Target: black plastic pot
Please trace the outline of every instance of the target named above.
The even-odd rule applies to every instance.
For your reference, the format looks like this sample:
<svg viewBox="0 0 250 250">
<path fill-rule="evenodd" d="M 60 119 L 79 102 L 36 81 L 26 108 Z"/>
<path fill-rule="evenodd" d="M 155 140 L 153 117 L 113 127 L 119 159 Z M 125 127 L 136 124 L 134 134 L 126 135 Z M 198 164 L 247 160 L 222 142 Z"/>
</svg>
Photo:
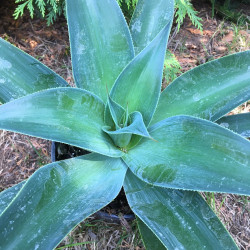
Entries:
<svg viewBox="0 0 250 250">
<path fill-rule="evenodd" d="M 51 152 L 51 158 L 52 162 L 58 161 L 59 160 L 63 160 L 77 156 L 86 154 L 91 153 L 85 150 L 70 146 L 71 150 L 73 150 L 73 152 L 68 152 L 66 153 L 64 152 L 63 151 L 61 156 L 58 155 L 58 147 L 61 145 L 65 145 L 63 144 L 52 141 Z M 105 212 L 101 211 L 99 211 L 94 214 L 94 215 L 96 218 L 101 219 L 108 222 L 117 223 L 119 224 L 121 221 L 119 217 L 119 216 Z M 133 214 L 125 214 L 127 215 L 123 215 L 123 218 L 127 220 L 127 221 L 131 221 L 135 219 L 135 215 Z M 114 202 L 116 200 L 115 198 Z"/>
</svg>

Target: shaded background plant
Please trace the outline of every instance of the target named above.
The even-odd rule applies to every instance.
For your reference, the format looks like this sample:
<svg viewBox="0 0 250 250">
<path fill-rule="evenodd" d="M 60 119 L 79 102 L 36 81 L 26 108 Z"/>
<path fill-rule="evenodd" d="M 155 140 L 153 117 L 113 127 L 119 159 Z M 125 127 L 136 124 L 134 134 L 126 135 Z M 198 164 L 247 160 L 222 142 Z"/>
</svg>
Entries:
<svg viewBox="0 0 250 250">
<path fill-rule="evenodd" d="M 15 0 L 17 7 L 14 13 L 14 18 L 16 19 L 22 16 L 26 8 L 29 12 L 32 19 L 34 15 L 38 15 L 42 18 L 46 18 L 48 25 L 51 25 L 60 15 L 65 14 L 65 0 L 39 0 L 35 1 L 31 0 Z M 198 28 L 202 29 L 201 19 L 197 17 L 197 13 L 194 9 L 190 1 L 191 0 L 175 0 L 177 12 L 176 12 L 178 28 L 180 27 L 186 15 L 188 15 L 191 20 Z M 138 0 L 116 0 L 122 8 L 124 15 L 130 20 Z"/>
<path fill-rule="evenodd" d="M 214 17 L 216 11 L 219 15 L 220 15 L 227 19 L 228 19 L 238 24 L 243 25 L 247 23 L 249 24 L 250 22 L 250 16 L 248 12 L 243 11 L 242 8 L 239 12 L 238 6 L 242 3 L 248 5 L 250 4 L 250 1 L 248 0 L 242 0 L 238 1 L 232 0 L 210 0 L 210 1 L 212 5 L 212 17 Z"/>
<path fill-rule="evenodd" d="M 14 13 L 14 18 L 16 19 L 22 16 L 26 8 L 29 12 L 32 19 L 36 15 L 42 18 L 46 18 L 48 25 L 51 25 L 62 14 L 66 15 L 65 10 L 65 0 L 40 0 L 36 1 L 30 0 L 17 0 L 14 2 L 18 5 Z M 184 17 L 188 16 L 193 24 L 202 31 L 202 27 L 201 18 L 199 18 L 190 0 L 175 0 L 175 15 L 176 29 L 175 36 L 178 31 L 183 23 Z M 166 84 L 168 84 L 176 78 L 181 72 L 181 67 L 178 61 L 174 55 L 168 50 L 164 65 L 163 77 Z M 125 16 L 128 23 L 129 23 L 135 8 L 138 0 L 117 0 Z"/>
</svg>

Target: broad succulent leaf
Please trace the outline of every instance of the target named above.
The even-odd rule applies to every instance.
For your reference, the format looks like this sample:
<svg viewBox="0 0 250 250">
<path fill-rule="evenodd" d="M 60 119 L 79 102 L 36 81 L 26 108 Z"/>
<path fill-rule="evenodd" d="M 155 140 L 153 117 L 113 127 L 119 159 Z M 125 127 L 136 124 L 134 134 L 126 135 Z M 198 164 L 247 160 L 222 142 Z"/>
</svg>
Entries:
<svg viewBox="0 0 250 250">
<path fill-rule="evenodd" d="M 128 120 L 128 109 L 129 108 L 125 109 L 117 103 L 113 101 L 111 97 L 109 96 L 108 95 L 107 104 L 105 110 L 104 120 L 106 125 L 112 127 L 114 127 L 114 129 L 119 129 L 122 127 L 127 126 Z"/>
<path fill-rule="evenodd" d="M 134 52 L 132 40 L 129 30 L 124 17 L 116 1 L 112 0 L 92 1 L 94 0 L 66 0 L 69 32 L 71 48 L 72 62 L 74 78 L 77 86 L 88 90 L 96 94 L 105 102 L 107 98 L 106 91 L 106 84 L 110 90 L 118 76 L 125 66 L 131 61 L 134 56 Z"/>
<path fill-rule="evenodd" d="M 123 153 L 115 147 L 110 137 L 102 131 L 102 127 L 105 126 L 103 119 L 104 105 L 100 99 L 91 93 L 82 89 L 70 88 L 59 88 L 41 91 L 13 101 L 0 106 L 0 128 L 42 138 L 61 142 L 80 147 L 90 151 L 113 157 L 120 157 Z"/>
<path fill-rule="evenodd" d="M 168 27 L 165 27 L 149 45 L 129 63 L 129 65 L 125 68 L 116 81 L 110 93 L 111 98 L 117 103 L 121 105 L 124 109 L 128 105 L 129 114 L 135 111 L 139 111 L 142 115 L 146 126 L 148 125 L 156 108 L 161 89 L 162 73 L 163 68 L 164 58 L 168 36 Z"/>
<path fill-rule="evenodd" d="M 241 113 L 243 114 L 231 115 L 225 116 L 220 119 L 216 121 L 219 125 L 231 130 L 239 134 L 244 137 L 250 137 L 250 113 Z"/>
<path fill-rule="evenodd" d="M 134 212 L 155 234 L 168 249 L 237 249 L 237 247 L 232 239 L 218 218 L 209 206 L 197 192 L 176 190 L 167 189 L 153 186 L 146 183 L 140 180 L 128 170 L 125 180 L 124 186 L 126 195 L 131 208 Z M 158 248 L 150 248 L 154 250 Z"/>
<path fill-rule="evenodd" d="M 143 241 L 144 245 L 147 250 L 151 250 L 155 249 L 160 250 L 166 250 L 166 248 L 163 244 L 149 228 L 140 218 L 136 217 L 137 224 Z"/>
<path fill-rule="evenodd" d="M 244 138 L 250 136 L 249 123 L 249 114 L 219 118 L 250 98 L 250 50 L 213 61 L 198 67 L 184 74 L 178 78 L 161 93 L 162 73 L 167 42 L 172 23 L 174 0 L 139 0 L 129 28 L 118 5 L 115 0 L 67 0 L 66 4 L 74 79 L 78 88 L 69 88 L 67 83 L 44 65 L 6 42 L 0 39 L 0 102 L 7 103 L 0 106 L 0 128 L 61 142 L 80 147 L 95 153 L 47 165 L 41 168 L 26 181 L 0 193 L 0 249 L 53 249 L 75 225 L 113 200 L 119 192 L 123 184 L 129 204 L 138 218 L 138 225 L 147 249 L 236 249 L 237 247 L 215 214 L 197 192 L 187 190 L 222 192 L 250 195 L 250 142 Z M 217 121 L 216 124 L 206 120 Z"/>
<path fill-rule="evenodd" d="M 250 142 L 244 138 L 218 125 L 206 120 L 188 116 L 175 116 L 162 121 L 149 128 L 149 133 L 156 141 L 149 140 L 143 138 L 137 146 L 130 150 L 122 157 L 131 170 L 141 179 L 153 185 L 177 189 L 197 190 L 204 191 L 233 193 L 250 195 L 250 184 L 249 180 L 250 172 Z"/>
<path fill-rule="evenodd" d="M 0 193 L 0 215 L 7 207 L 17 194 L 23 186 L 25 183 L 25 181 L 23 181 L 18 184 L 11 187 L 1 192 Z"/>
<path fill-rule="evenodd" d="M 161 94 L 158 106 L 151 123 L 153 124 L 166 118 L 177 115 L 190 115 L 210 120 L 215 121 L 230 111 L 246 101 L 250 99 L 250 51 L 246 51 L 224 57 L 199 66 L 185 73 L 172 82 Z"/>
<path fill-rule="evenodd" d="M 96 154 L 89 154 L 84 156 L 50 164 L 41 168 L 32 175 L 18 194 L 18 195 L 0 217 L 0 240 L 2 249 L 53 249 L 71 229 L 85 218 L 99 210 L 114 199 L 121 189 L 127 168 L 121 160 L 107 157 Z"/>
<path fill-rule="evenodd" d="M 34 58 L 4 40 L 0 38 L 0 49 L 1 53 L 0 58 L 0 102 L 5 103 L 18 98 L 44 89 L 60 87 L 64 87 L 68 86 L 67 82 L 62 78 L 43 64 Z"/>
<path fill-rule="evenodd" d="M 141 137 L 146 137 L 151 139 L 151 138 L 143 121 L 142 115 L 138 112 L 133 112 L 130 116 L 131 124 L 125 127 L 117 129 L 118 130 L 112 131 L 109 126 L 108 128 L 107 126 L 103 127 L 103 131 L 108 134 L 110 135 L 110 136 L 113 140 L 115 144 L 116 145 L 122 148 L 127 146 L 129 143 L 131 139 L 132 135 L 138 135 Z"/>
<path fill-rule="evenodd" d="M 136 55 L 144 49 L 156 36 L 167 24 L 168 26 L 168 32 L 167 36 L 168 38 L 171 28 L 174 10 L 174 0 L 150 0 L 152 1 L 144 0 L 139 0 L 137 4 L 129 26 L 132 37 Z"/>
</svg>

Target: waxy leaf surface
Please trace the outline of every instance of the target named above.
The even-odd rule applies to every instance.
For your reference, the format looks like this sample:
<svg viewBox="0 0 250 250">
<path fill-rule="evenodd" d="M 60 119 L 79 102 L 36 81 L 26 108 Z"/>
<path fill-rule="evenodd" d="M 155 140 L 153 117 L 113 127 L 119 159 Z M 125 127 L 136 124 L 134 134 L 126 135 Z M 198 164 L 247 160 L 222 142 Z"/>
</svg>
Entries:
<svg viewBox="0 0 250 250">
<path fill-rule="evenodd" d="M 143 121 L 142 115 L 138 112 L 134 112 L 130 115 L 131 119 L 131 124 L 126 127 L 121 128 L 115 131 L 108 131 L 106 127 L 106 130 L 104 127 L 105 132 L 111 134 L 116 134 L 116 135 L 129 133 L 146 137 L 150 138 L 150 136 L 148 133 L 147 129 L 144 124 Z"/>
<path fill-rule="evenodd" d="M 105 107 L 105 113 L 104 120 L 106 125 L 111 127 L 115 129 L 118 129 L 122 127 L 127 126 L 128 118 L 128 109 L 125 110 L 124 108 L 112 100 L 109 95 L 107 102 L 107 103 Z M 124 125 L 123 122 L 123 121 L 125 121 Z"/>
<path fill-rule="evenodd" d="M 111 91 L 110 95 L 113 100 L 119 104 L 124 108 L 128 105 L 129 113 L 136 111 L 140 112 L 142 115 L 146 126 L 148 125 L 156 108 L 160 93 L 163 67 L 164 57 L 168 35 L 168 29 L 166 26 L 157 36 L 141 53 L 136 56 L 133 60 L 124 70 L 118 78 L 115 83 Z"/>
<path fill-rule="evenodd" d="M 219 125 L 229 129 L 239 134 L 244 137 L 250 137 L 250 113 L 241 113 L 243 114 L 231 115 L 225 116 L 220 119 L 217 121 L 216 121 Z"/>
<path fill-rule="evenodd" d="M 134 212 L 157 236 L 166 247 L 168 249 L 237 249 L 237 247 L 232 239 L 218 218 L 209 206 L 197 192 L 174 190 L 157 187 L 148 184 L 140 180 L 128 170 L 125 180 L 124 186 L 126 195 L 131 208 Z M 157 250 L 159 249 L 154 247 L 149 250 Z"/>
<path fill-rule="evenodd" d="M 220 126 L 209 121 L 187 116 L 175 116 L 162 121 L 149 128 L 149 133 L 156 141 L 149 140 L 143 138 L 137 146 L 130 150 L 125 154 L 123 158 L 131 170 L 140 178 L 145 181 L 154 185 L 171 188 L 207 191 L 244 194 L 250 195 L 250 183 L 249 179 L 250 173 L 250 142 L 244 138 Z"/>
<path fill-rule="evenodd" d="M 177 115 L 190 115 L 210 120 L 215 121 L 239 105 L 250 99 L 250 51 L 245 51 L 218 59 L 197 67 L 185 73 L 172 82 L 161 94 L 158 106 L 152 121 L 151 125 L 166 118 Z"/>
<path fill-rule="evenodd" d="M 103 102 L 97 97 L 89 92 L 81 89 L 71 88 L 57 88 L 43 91 L 18 99 L 0 106 L 0 128 L 46 139 L 65 143 L 83 148 L 87 150 L 114 157 L 120 157 L 123 153 L 114 146 L 111 138 L 102 131 L 102 127 L 105 125 L 103 120 L 104 106 Z"/>
<path fill-rule="evenodd" d="M 148 250 L 166 250 L 166 248 L 162 243 L 156 236 L 149 228 L 141 219 L 137 217 L 136 219 L 139 230 L 145 247 Z"/>
<path fill-rule="evenodd" d="M 110 90 L 116 79 L 125 66 L 131 61 L 134 56 L 134 50 L 130 33 L 124 17 L 116 1 L 104 0 L 99 1 L 87 0 L 66 0 L 71 50 L 72 61 L 74 78 L 78 87 L 89 90 L 99 96 L 105 102 L 107 98 L 106 87 L 107 85 Z"/>
<path fill-rule="evenodd" d="M 68 85 L 66 81 L 39 61 L 12 45 L 4 40 L 0 38 L 0 49 L 1 53 L 0 58 L 0 102 L 5 103 L 23 96 L 42 90 L 50 88 L 62 87 L 66 87 Z"/>
<path fill-rule="evenodd" d="M 23 186 L 25 183 L 25 181 L 23 181 L 18 184 L 11 187 L 5 190 L 0 193 L 0 215 L 6 208 L 15 197 L 20 190 Z"/>
<path fill-rule="evenodd" d="M 132 37 L 136 55 L 144 49 L 156 36 L 167 24 L 168 26 L 168 37 L 170 31 L 173 17 L 174 9 L 174 0 L 149 0 L 151 1 L 145 0 L 139 0 L 138 2 L 129 26 Z"/>
<path fill-rule="evenodd" d="M 9 206 L 0 217 L 0 240 L 2 249 L 53 249 L 64 237 L 70 230 L 85 218 L 99 210 L 113 200 L 118 194 L 122 186 L 127 167 L 120 159 L 110 158 L 96 154 L 89 154 L 84 156 L 50 164 L 41 168 L 33 174 Z"/>
<path fill-rule="evenodd" d="M 138 138 L 137 142 L 139 141 L 141 137 L 146 137 L 152 139 L 148 132 L 146 127 L 143 121 L 142 115 L 138 112 L 133 112 L 130 116 L 131 120 L 131 124 L 126 127 L 121 128 L 114 131 L 110 130 L 110 127 L 103 127 L 103 131 L 110 135 L 110 136 L 113 140 L 117 146 L 123 148 L 128 146 L 131 139 L 132 135 L 136 136 L 136 140 L 138 136 Z M 133 144 L 133 139 L 132 142 Z"/>
</svg>

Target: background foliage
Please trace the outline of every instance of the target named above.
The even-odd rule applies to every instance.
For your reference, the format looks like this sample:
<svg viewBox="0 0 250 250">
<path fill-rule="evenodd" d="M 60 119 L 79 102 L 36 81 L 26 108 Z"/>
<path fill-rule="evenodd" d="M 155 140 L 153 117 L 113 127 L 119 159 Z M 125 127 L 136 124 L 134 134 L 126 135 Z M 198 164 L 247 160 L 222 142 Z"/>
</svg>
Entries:
<svg viewBox="0 0 250 250">
<path fill-rule="evenodd" d="M 35 14 L 46 19 L 48 25 L 51 25 L 61 14 L 65 14 L 65 0 L 17 0 L 14 2 L 18 5 L 14 13 L 15 19 L 23 15 L 25 9 L 29 10 L 30 16 L 33 18 Z M 191 5 L 191 0 L 175 0 L 176 4 L 176 21 L 179 28 L 181 25 L 186 15 L 188 15 L 192 22 L 194 24 L 200 29 L 202 29 L 201 19 L 197 16 L 197 12 L 194 9 L 192 3 Z M 138 0 L 116 0 L 122 8 L 123 12 L 127 14 L 127 18 L 132 13 Z"/>
<path fill-rule="evenodd" d="M 51 25 L 57 18 L 63 14 L 65 15 L 65 1 L 63 0 L 17 0 L 14 2 L 18 5 L 13 15 L 15 19 L 16 19 L 24 14 L 24 10 L 27 9 L 29 12 L 32 19 L 34 16 L 38 16 L 42 18 L 46 18 L 48 26 L 49 25 Z"/>
<path fill-rule="evenodd" d="M 17 0 L 14 2 L 18 5 L 14 13 L 14 18 L 16 19 L 23 15 L 26 8 L 28 10 L 31 17 L 37 16 L 41 18 L 46 18 L 47 22 L 47 26 L 53 24 L 56 19 L 63 14 L 65 15 L 65 0 Z M 176 28 L 178 32 L 187 14 L 192 22 L 198 29 L 202 30 L 201 18 L 199 18 L 190 0 L 175 0 L 175 6 Z M 163 73 L 164 83 L 167 84 L 173 81 L 178 75 L 181 71 L 181 67 L 178 61 L 174 55 L 168 50 L 164 65 L 164 71 Z M 121 7 L 126 19 L 129 23 L 138 0 L 117 0 L 117 1 Z"/>
<path fill-rule="evenodd" d="M 249 5 L 250 4 L 250 0 L 237 0 L 239 1 L 233 0 L 210 0 L 210 1 L 212 5 L 212 17 L 214 17 L 215 13 L 215 12 L 222 16 L 223 16 L 223 18 L 230 20 L 238 24 L 243 25 L 247 23 L 249 24 L 250 23 L 250 19 L 249 12 L 247 15 L 241 8 L 240 11 L 238 7 L 239 7 L 241 3 Z"/>
</svg>

